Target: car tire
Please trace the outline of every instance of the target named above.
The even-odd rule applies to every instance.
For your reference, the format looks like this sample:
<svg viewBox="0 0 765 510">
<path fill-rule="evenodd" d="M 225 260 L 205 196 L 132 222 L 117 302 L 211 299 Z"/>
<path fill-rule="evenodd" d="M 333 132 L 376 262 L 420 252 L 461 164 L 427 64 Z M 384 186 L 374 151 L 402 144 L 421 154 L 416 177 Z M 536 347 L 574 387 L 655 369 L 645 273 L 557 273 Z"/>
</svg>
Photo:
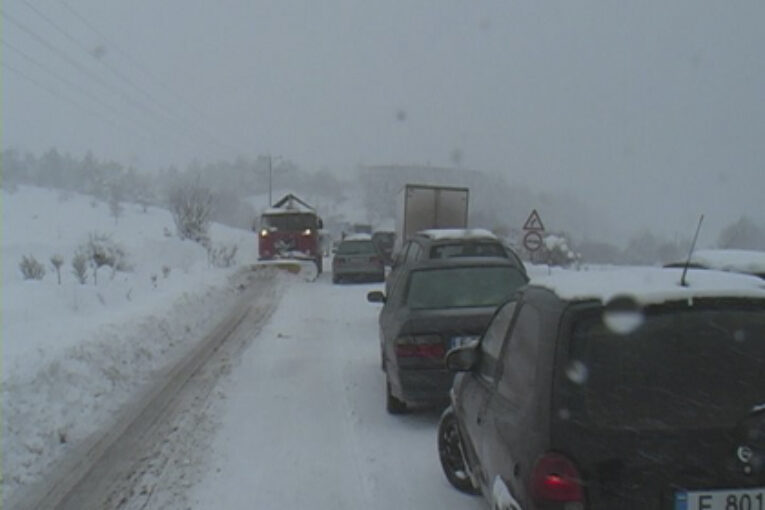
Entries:
<svg viewBox="0 0 765 510">
<path fill-rule="evenodd" d="M 386 379 L 386 409 L 389 414 L 398 415 L 408 413 L 407 404 L 401 400 L 395 397 L 391 392 L 391 387 L 390 382 Z"/>
<path fill-rule="evenodd" d="M 450 405 L 443 413 L 440 420 L 438 430 L 438 448 L 439 458 L 443 471 L 451 485 L 460 491 L 467 494 L 475 495 L 479 494 L 478 489 L 473 485 L 462 450 L 461 440 L 456 418 L 453 410 Z"/>
</svg>

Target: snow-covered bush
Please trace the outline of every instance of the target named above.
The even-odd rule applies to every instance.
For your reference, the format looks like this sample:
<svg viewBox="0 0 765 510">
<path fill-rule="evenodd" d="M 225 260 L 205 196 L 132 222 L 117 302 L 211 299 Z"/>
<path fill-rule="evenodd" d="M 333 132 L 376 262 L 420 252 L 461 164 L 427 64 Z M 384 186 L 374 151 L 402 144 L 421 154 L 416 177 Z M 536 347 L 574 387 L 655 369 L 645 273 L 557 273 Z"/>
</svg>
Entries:
<svg viewBox="0 0 765 510">
<path fill-rule="evenodd" d="M 87 269 L 88 259 L 86 254 L 81 252 L 77 252 L 74 256 L 71 263 L 72 267 L 72 272 L 75 277 L 80 284 L 84 285 L 87 281 Z"/>
<path fill-rule="evenodd" d="M 545 259 L 545 263 L 552 266 L 569 266 L 578 260 L 579 256 L 569 247 L 569 243 L 565 237 L 561 235 L 548 235 L 543 238 L 543 243 Z"/>
<path fill-rule="evenodd" d="M 227 246 L 225 245 L 220 245 L 217 247 L 208 247 L 208 262 L 215 267 L 226 268 L 233 266 L 235 262 L 235 258 L 238 248 L 239 247 L 235 244 Z"/>
<path fill-rule="evenodd" d="M 19 265 L 20 269 L 25 280 L 42 280 L 46 272 L 44 265 L 38 262 L 33 255 L 28 256 L 24 255 Z"/>
<path fill-rule="evenodd" d="M 195 185 L 186 184 L 177 186 L 169 192 L 169 207 L 176 225 L 178 235 L 182 240 L 189 239 L 208 247 L 210 242 L 208 232 L 212 212 L 213 196 L 209 190 Z"/>
<path fill-rule="evenodd" d="M 94 280 L 97 284 L 97 275 L 98 269 L 104 266 L 110 267 L 113 272 L 120 271 L 127 271 L 131 269 L 128 263 L 126 251 L 107 234 L 95 233 L 91 233 L 87 242 L 78 247 L 76 256 L 82 256 L 93 269 Z"/>
</svg>

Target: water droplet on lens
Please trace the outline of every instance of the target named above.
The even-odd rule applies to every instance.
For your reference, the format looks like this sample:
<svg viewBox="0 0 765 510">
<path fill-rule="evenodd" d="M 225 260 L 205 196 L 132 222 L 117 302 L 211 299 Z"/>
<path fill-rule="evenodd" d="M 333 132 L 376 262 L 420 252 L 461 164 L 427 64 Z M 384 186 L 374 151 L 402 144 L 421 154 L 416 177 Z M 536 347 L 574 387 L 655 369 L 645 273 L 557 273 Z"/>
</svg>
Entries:
<svg viewBox="0 0 765 510">
<path fill-rule="evenodd" d="M 630 296 L 621 296 L 613 299 L 606 305 L 603 315 L 603 322 L 610 330 L 618 334 L 625 335 L 630 334 L 642 325 L 644 321 L 644 315 L 639 305 Z"/>
<path fill-rule="evenodd" d="M 588 377 L 588 370 L 586 366 L 581 361 L 575 360 L 569 363 L 566 369 L 566 374 L 569 379 L 576 384 L 581 385 L 585 383 Z"/>
<path fill-rule="evenodd" d="M 733 337 L 735 341 L 740 342 L 744 342 L 746 339 L 746 335 L 745 331 L 739 329 L 734 332 Z"/>
</svg>

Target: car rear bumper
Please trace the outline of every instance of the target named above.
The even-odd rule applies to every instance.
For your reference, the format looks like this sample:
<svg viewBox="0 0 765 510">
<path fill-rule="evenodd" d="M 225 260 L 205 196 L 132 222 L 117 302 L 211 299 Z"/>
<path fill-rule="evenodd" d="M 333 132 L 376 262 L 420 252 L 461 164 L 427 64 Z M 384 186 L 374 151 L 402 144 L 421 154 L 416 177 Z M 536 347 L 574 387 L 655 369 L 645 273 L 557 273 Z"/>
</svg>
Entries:
<svg viewBox="0 0 765 510">
<path fill-rule="evenodd" d="M 409 403 L 449 404 L 449 393 L 453 380 L 453 374 L 445 369 L 426 369 L 422 370 L 412 369 L 399 369 L 397 376 L 397 381 L 392 381 L 394 393 L 398 393 L 397 397 Z"/>
<path fill-rule="evenodd" d="M 370 278 L 379 279 L 384 278 L 384 271 L 382 271 L 378 268 L 373 269 L 333 269 L 333 274 L 338 277 Z"/>
</svg>

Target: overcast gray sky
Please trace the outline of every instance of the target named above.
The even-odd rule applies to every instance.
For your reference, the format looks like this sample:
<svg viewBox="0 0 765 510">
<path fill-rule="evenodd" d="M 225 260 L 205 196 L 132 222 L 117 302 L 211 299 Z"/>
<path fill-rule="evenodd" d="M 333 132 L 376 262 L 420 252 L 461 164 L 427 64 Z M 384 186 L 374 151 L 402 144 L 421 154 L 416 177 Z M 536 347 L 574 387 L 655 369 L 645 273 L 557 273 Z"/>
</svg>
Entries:
<svg viewBox="0 0 765 510">
<path fill-rule="evenodd" d="M 660 1 L 500 1 L 202 0 L 6 0 L 2 5 L 2 145 L 38 152 L 53 147 L 79 155 L 87 151 L 144 168 L 271 152 L 292 159 L 306 170 L 328 169 L 346 174 L 360 164 L 419 163 L 451 165 L 458 150 L 464 167 L 501 174 L 536 191 L 569 191 L 617 223 L 653 227 L 663 232 L 692 232 L 699 213 L 706 213 L 712 225 L 721 225 L 745 214 L 764 222 L 765 158 L 765 2 Z"/>
</svg>

